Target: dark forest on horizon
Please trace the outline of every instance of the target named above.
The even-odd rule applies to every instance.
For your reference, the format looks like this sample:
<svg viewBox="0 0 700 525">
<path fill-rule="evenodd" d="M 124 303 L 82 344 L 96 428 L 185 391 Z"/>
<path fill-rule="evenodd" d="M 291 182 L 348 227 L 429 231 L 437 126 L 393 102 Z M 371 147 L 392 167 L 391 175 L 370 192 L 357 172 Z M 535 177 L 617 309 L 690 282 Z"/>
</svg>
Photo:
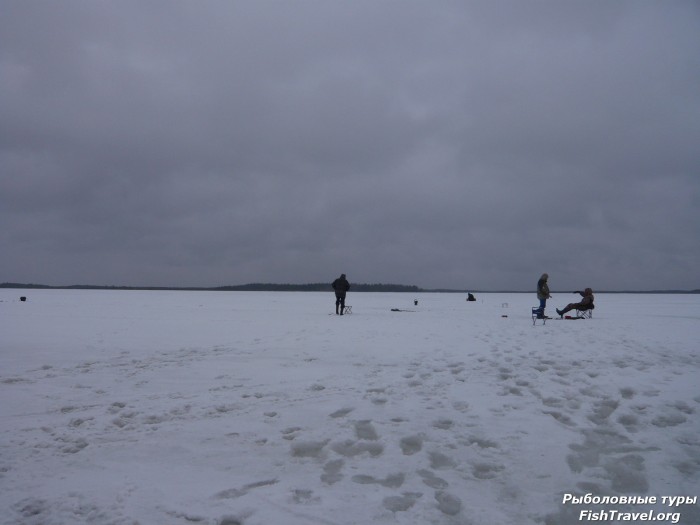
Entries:
<svg viewBox="0 0 700 525">
<path fill-rule="evenodd" d="M 29 289 L 74 289 L 97 290 L 146 290 L 199 291 L 319 291 L 330 291 L 330 283 L 287 284 L 273 283 L 252 283 L 241 285 L 231 285 L 215 287 L 164 287 L 130 286 L 94 285 L 77 285 L 55 286 L 40 284 L 6 283 L 1 283 L 0 288 Z M 351 290 L 359 292 L 422 292 L 434 290 L 424 290 L 416 286 L 412 286 L 393 284 L 353 284 Z"/>
<path fill-rule="evenodd" d="M 138 290 L 149 291 L 251 291 L 284 292 L 323 292 L 332 291 L 329 283 L 286 284 L 272 283 L 254 283 L 214 287 L 157 287 L 135 286 L 93 285 L 78 285 L 56 286 L 40 284 L 12 283 L 0 283 L 0 289 L 65 289 L 88 290 Z M 409 293 L 532 293 L 532 291 L 514 290 L 447 289 L 425 289 L 414 285 L 380 284 L 352 284 L 351 292 L 386 292 Z M 663 294 L 700 294 L 700 289 L 688 290 L 600 290 L 595 293 Z M 567 293 L 569 290 L 553 290 L 552 293 Z"/>
</svg>

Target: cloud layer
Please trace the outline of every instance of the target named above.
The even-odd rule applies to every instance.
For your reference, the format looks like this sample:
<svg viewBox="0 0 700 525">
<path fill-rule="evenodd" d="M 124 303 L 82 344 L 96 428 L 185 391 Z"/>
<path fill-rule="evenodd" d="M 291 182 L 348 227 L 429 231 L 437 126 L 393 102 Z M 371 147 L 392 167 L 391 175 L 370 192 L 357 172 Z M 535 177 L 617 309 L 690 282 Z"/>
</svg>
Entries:
<svg viewBox="0 0 700 525">
<path fill-rule="evenodd" d="M 71 2 L 16 2 L 4 6 L 0 28 L 0 281 L 163 286 L 212 286 L 253 282 L 329 282 L 342 271 L 354 282 L 390 282 L 430 287 L 529 290 L 542 272 L 549 272 L 552 289 L 626 289 L 697 288 L 700 257 L 700 9 L 695 2 L 478 2 L 462 3 L 400 2 Z"/>
</svg>

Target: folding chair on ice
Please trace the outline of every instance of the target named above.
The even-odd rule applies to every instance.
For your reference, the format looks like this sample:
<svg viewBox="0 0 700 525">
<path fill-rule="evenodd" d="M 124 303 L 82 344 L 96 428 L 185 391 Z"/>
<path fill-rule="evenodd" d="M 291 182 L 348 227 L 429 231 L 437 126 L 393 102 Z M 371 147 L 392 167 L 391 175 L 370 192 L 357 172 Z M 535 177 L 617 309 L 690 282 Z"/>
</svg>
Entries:
<svg viewBox="0 0 700 525">
<path fill-rule="evenodd" d="M 592 304 L 590 308 L 581 310 L 582 309 L 576 309 L 576 316 L 579 318 L 587 319 L 591 319 L 594 307 Z"/>
<path fill-rule="evenodd" d="M 533 325 L 535 325 L 538 319 L 541 320 L 543 325 L 546 323 L 546 315 L 545 317 L 540 308 L 541 307 L 532 307 L 532 315 Z"/>
</svg>

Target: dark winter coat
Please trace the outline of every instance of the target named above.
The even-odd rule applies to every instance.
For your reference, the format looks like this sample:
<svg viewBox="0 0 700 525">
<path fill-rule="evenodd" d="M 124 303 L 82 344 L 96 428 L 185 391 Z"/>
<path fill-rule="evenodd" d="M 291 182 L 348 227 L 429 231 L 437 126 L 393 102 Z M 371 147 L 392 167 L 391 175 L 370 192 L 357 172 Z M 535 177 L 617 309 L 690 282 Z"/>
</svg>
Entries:
<svg viewBox="0 0 700 525">
<path fill-rule="evenodd" d="M 346 278 L 345 274 L 343 274 L 332 283 L 332 287 L 337 295 L 345 295 L 348 290 L 350 289 L 350 285 Z"/>
<path fill-rule="evenodd" d="M 579 303 L 575 303 L 575 307 L 579 310 L 586 310 L 594 308 L 594 297 L 592 289 L 588 288 L 584 291 L 580 291 L 574 292 L 580 294 L 583 298 Z"/>
<path fill-rule="evenodd" d="M 538 299 L 546 299 L 550 298 L 550 291 L 547 284 L 548 276 L 546 273 L 542 275 L 537 284 L 537 295 Z"/>
</svg>

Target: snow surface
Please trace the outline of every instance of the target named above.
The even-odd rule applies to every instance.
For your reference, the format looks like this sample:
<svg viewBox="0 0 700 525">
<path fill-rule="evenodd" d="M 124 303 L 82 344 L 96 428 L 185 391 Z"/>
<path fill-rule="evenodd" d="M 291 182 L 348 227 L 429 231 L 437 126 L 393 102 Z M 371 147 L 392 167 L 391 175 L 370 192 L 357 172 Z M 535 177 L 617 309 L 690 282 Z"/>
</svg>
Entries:
<svg viewBox="0 0 700 525">
<path fill-rule="evenodd" d="M 700 295 L 597 295 L 593 320 L 552 320 L 532 326 L 531 307 L 538 304 L 534 294 L 479 294 L 472 304 L 459 294 L 349 293 L 352 315 L 335 316 L 333 293 L 130 291 L 0 290 L 0 524 L 64 524 L 285 525 L 318 524 L 574 524 L 585 505 L 562 504 L 564 494 L 694 496 L 700 492 L 700 357 Z M 596 507 L 681 513 L 679 524 L 700 524 L 698 505 L 657 505 Z M 579 297 L 561 293 L 549 301 L 548 313 Z"/>
</svg>

